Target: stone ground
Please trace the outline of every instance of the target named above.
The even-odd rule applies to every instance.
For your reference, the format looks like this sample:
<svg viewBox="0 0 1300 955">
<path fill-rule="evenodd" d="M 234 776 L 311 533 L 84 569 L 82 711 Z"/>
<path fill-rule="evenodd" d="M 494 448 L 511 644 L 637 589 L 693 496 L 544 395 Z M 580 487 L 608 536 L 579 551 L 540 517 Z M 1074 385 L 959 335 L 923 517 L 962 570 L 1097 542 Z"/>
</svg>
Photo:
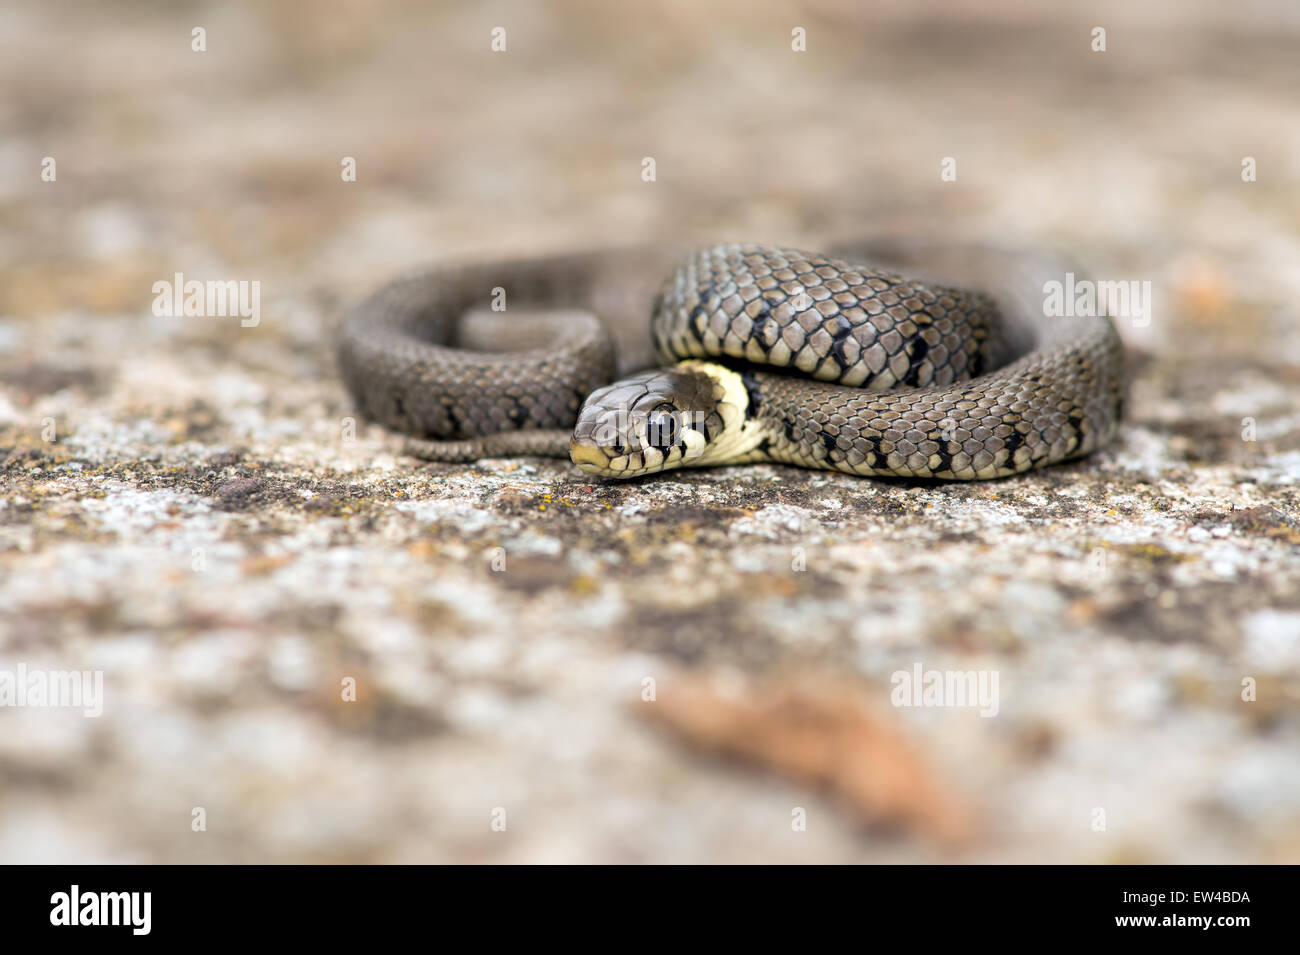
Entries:
<svg viewBox="0 0 1300 955">
<path fill-rule="evenodd" d="M 1300 265 L 1300 19 L 1288 3 L 1101 3 L 1075 15 L 1054 4 L 978 3 L 945 15 L 928 3 L 505 4 L 311 3 L 5 4 L 0 24 L 0 668 L 102 670 L 103 716 L 31 706 L 0 709 L 0 861 L 1300 862 Z M 352 438 L 328 341 L 345 303 L 412 264 L 635 242 L 745 239 L 817 247 L 826 237 L 897 228 L 1069 250 L 1100 277 L 1151 281 L 1151 323 L 1122 322 L 1134 372 L 1129 420 L 1115 445 L 1080 463 L 979 485 L 885 482 L 761 465 L 624 483 L 590 482 L 564 461 L 520 460 L 437 467 L 403 456 L 399 439 L 364 422 Z M 175 274 L 261 282 L 262 320 L 154 317 L 152 284 Z M 890 706 L 892 673 L 915 668 L 997 673 L 999 710 Z M 490 52 L 492 27 L 507 28 L 507 52 Z M 957 159 L 957 181 L 940 181 L 942 157 Z M 356 158 L 357 182 L 340 180 L 342 157 Z M 1094 26 L 1107 29 L 1107 51 L 1090 50 Z"/>
</svg>

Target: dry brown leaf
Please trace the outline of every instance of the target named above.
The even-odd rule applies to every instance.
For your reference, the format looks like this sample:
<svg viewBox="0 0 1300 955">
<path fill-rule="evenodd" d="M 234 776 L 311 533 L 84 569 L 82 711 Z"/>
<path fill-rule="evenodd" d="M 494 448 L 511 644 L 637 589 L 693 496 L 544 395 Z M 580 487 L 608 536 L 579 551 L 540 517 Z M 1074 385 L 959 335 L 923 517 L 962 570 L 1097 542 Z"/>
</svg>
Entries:
<svg viewBox="0 0 1300 955">
<path fill-rule="evenodd" d="M 294 558 L 289 555 L 256 555 L 244 559 L 240 565 L 241 572 L 246 576 L 265 576 L 290 563 Z"/>
<path fill-rule="evenodd" d="M 868 695 L 864 687 L 838 678 L 801 677 L 745 685 L 734 691 L 702 678 L 684 677 L 661 684 L 657 702 L 637 707 L 690 744 L 702 750 L 744 759 L 800 783 L 824 787 L 844 801 L 868 823 L 900 826 L 944 846 L 955 847 L 970 842 L 974 831 L 972 812 L 939 783 L 891 714 Z"/>
</svg>

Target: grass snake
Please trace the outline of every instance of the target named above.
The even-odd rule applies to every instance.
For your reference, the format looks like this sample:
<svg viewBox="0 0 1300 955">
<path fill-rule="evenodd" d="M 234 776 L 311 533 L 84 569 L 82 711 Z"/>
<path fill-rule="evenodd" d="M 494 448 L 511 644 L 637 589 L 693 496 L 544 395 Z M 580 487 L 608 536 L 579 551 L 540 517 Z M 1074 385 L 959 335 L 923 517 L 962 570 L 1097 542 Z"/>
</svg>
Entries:
<svg viewBox="0 0 1300 955">
<path fill-rule="evenodd" d="M 361 412 L 408 435 L 409 452 L 442 462 L 514 455 L 566 456 L 587 473 L 620 479 L 680 467 L 772 461 L 863 475 L 970 480 L 1004 476 L 1084 455 L 1108 442 L 1118 429 L 1124 395 L 1124 354 L 1110 317 L 1047 317 L 1042 284 L 1068 267 L 1049 257 L 991 247 L 894 239 L 850 244 L 825 255 L 760 245 L 730 244 L 694 251 L 669 272 L 667 253 L 639 249 L 431 269 L 395 280 L 356 306 L 345 317 L 339 334 L 339 367 Z"/>
</svg>

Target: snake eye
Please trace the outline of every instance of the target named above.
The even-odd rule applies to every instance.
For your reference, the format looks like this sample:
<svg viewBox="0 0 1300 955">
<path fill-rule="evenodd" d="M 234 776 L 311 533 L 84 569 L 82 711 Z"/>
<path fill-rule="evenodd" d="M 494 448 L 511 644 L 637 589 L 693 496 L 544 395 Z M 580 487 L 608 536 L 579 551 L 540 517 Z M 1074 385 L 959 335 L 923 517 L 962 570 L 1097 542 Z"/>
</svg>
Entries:
<svg viewBox="0 0 1300 955">
<path fill-rule="evenodd" d="M 665 452 L 675 446 L 680 436 L 680 421 L 676 410 L 671 404 L 661 403 L 652 410 L 647 419 L 647 444 Z"/>
</svg>

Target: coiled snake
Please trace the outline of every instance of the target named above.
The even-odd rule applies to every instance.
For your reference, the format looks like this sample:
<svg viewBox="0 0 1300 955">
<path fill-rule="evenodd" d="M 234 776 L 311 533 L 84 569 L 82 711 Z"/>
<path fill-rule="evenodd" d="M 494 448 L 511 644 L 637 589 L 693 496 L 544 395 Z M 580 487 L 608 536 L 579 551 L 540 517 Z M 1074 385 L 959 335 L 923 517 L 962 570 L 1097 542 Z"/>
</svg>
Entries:
<svg viewBox="0 0 1300 955">
<path fill-rule="evenodd" d="M 1005 476 L 1086 454 L 1109 441 L 1118 428 L 1124 393 L 1123 349 L 1111 319 L 1103 317 L 1046 318 L 1042 282 L 1065 271 L 1050 259 L 993 248 L 893 242 L 859 244 L 830 256 L 757 245 L 721 245 L 693 253 L 678 265 L 650 303 L 661 264 L 647 251 L 613 252 L 427 271 L 392 282 L 351 310 L 340 327 L 339 356 L 343 377 L 363 414 L 410 435 L 409 451 L 434 460 L 461 461 L 508 454 L 568 456 L 587 473 L 620 479 L 678 467 L 772 461 L 857 474 L 970 480 Z M 611 382 L 617 373 L 649 367 L 648 340 L 662 366 Z M 904 277 L 898 270 L 939 278 L 941 284 Z"/>
</svg>

